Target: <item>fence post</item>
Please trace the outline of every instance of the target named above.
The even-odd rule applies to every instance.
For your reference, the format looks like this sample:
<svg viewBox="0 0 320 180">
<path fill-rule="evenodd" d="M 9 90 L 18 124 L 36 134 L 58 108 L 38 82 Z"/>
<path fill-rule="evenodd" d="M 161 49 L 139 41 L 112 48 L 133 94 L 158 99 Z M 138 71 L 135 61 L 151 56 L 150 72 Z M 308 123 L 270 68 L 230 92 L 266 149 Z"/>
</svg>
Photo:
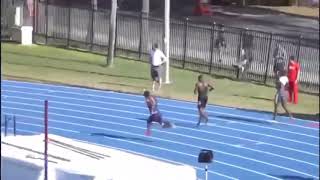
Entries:
<svg viewBox="0 0 320 180">
<path fill-rule="evenodd" d="M 240 62 L 241 60 L 241 54 L 242 48 L 243 34 L 243 30 L 241 30 L 240 33 L 240 40 L 238 45 L 238 49 L 237 62 Z M 240 71 L 238 67 L 237 72 L 237 74 L 236 75 L 238 80 L 240 77 Z"/>
<path fill-rule="evenodd" d="M 273 35 L 274 34 L 270 33 L 269 40 L 268 50 L 267 53 L 268 51 L 267 58 L 267 63 L 265 72 L 264 83 L 265 84 L 267 83 L 268 69 L 269 69 L 270 57 L 271 46 L 273 37 Z"/>
<path fill-rule="evenodd" d="M 48 20 L 48 0 L 46 0 L 45 8 L 46 22 L 46 27 L 45 38 L 45 42 L 46 46 L 48 42 L 48 26 L 49 28 L 48 23 L 49 23 Z"/>
<path fill-rule="evenodd" d="M 301 36 L 303 35 L 299 35 L 298 48 L 296 54 L 297 58 L 296 59 L 299 63 L 300 55 L 301 41 L 303 37 Z"/>
<path fill-rule="evenodd" d="M 90 42 L 90 51 L 92 51 L 93 47 L 94 32 L 94 17 L 95 11 L 93 6 L 92 4 L 91 13 L 91 25 L 90 23 L 91 27 Z"/>
<path fill-rule="evenodd" d="M 36 8 L 35 2 L 37 1 L 35 0 L 33 0 L 33 5 L 32 3 L 33 9 L 32 15 L 33 13 L 32 22 L 32 29 L 33 27 L 32 36 L 32 43 L 35 43 L 34 36 L 36 34 L 35 31 L 37 30 L 35 26 L 36 13 L 34 12 L 36 12 L 35 8 Z"/>
<path fill-rule="evenodd" d="M 116 57 L 117 42 L 118 33 L 117 29 L 118 31 L 118 16 L 117 15 L 119 14 L 116 14 L 116 18 L 115 23 L 116 24 L 115 27 L 115 37 L 114 52 L 114 56 Z"/>
<path fill-rule="evenodd" d="M 215 22 L 213 22 L 211 29 L 210 45 L 210 63 L 209 70 L 209 74 L 211 74 L 213 60 L 213 56 L 214 42 L 214 36 Z"/>
<path fill-rule="evenodd" d="M 188 23 L 189 19 L 187 17 L 184 22 L 184 36 L 183 41 L 184 39 L 183 46 L 183 51 L 184 49 L 183 56 L 183 63 L 182 67 L 184 70 L 185 66 L 186 58 L 187 42 L 188 25 Z"/>
<path fill-rule="evenodd" d="M 38 16 L 39 12 L 39 1 L 37 1 L 35 0 L 36 4 L 36 5 L 35 9 L 36 8 L 35 12 L 36 12 L 34 16 L 35 16 L 35 28 L 38 33 L 38 23 L 39 25 L 38 21 L 39 15 Z"/>
<path fill-rule="evenodd" d="M 139 45 L 138 50 L 139 52 L 138 51 L 139 55 L 139 60 L 141 60 L 142 52 L 142 33 L 143 31 L 142 30 L 143 26 L 142 28 L 143 24 L 142 22 L 143 20 L 143 13 L 144 12 L 140 13 L 140 20 L 139 25 L 140 27 L 140 31 L 139 36 L 140 34 L 139 41 Z"/>
<path fill-rule="evenodd" d="M 7 136 L 7 130 L 8 126 L 7 128 L 8 125 L 8 121 L 7 123 L 8 119 L 7 115 L 4 115 L 4 119 L 5 123 L 4 121 L 5 130 L 5 134 L 3 135 Z"/>
<path fill-rule="evenodd" d="M 71 46 L 70 45 L 70 40 L 71 26 L 71 10 L 70 3 L 68 3 L 68 27 L 67 42 L 67 47 Z"/>
</svg>

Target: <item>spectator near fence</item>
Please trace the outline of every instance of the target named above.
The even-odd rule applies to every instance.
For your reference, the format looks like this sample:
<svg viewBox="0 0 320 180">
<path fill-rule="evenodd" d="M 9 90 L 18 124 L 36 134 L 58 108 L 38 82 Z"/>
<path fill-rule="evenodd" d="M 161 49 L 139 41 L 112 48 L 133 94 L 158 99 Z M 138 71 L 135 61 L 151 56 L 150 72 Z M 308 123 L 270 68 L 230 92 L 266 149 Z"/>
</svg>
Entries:
<svg viewBox="0 0 320 180">
<path fill-rule="evenodd" d="M 290 56 L 290 58 L 288 66 L 288 70 L 289 88 L 289 96 L 288 101 L 291 102 L 292 102 L 292 97 L 293 99 L 294 104 L 298 104 L 298 84 L 300 73 L 300 65 L 297 60 L 296 60 L 294 56 Z"/>
<path fill-rule="evenodd" d="M 287 103 L 288 91 L 287 93 L 288 81 L 289 81 L 287 76 L 286 75 L 286 70 L 280 72 L 279 73 L 276 79 L 276 93 L 274 101 L 274 105 L 273 120 L 275 120 L 277 116 L 278 110 L 279 105 L 281 104 L 282 107 L 290 118 L 291 119 L 293 118 L 292 114 L 287 107 Z"/>
<path fill-rule="evenodd" d="M 223 25 L 220 25 L 219 23 L 218 28 L 218 32 L 217 39 L 215 43 L 215 48 L 218 49 L 219 58 L 219 62 L 222 62 L 222 54 L 226 48 L 226 42 L 224 36 L 224 29 Z"/>
<path fill-rule="evenodd" d="M 160 90 L 162 82 L 162 64 L 165 63 L 167 58 L 166 57 L 162 51 L 159 48 L 157 43 L 155 43 L 152 48 L 152 49 L 150 53 L 150 57 L 151 73 L 151 77 L 153 81 L 152 88 L 152 92 L 153 90 L 154 92 L 156 83 L 158 83 L 158 87 L 157 90 Z"/>
<path fill-rule="evenodd" d="M 285 67 L 287 59 L 287 54 L 285 49 L 279 44 L 277 44 L 275 49 L 273 53 L 273 57 L 274 63 L 273 70 L 276 77 L 276 78 L 278 77 L 280 72 L 284 71 L 286 69 Z"/>
<path fill-rule="evenodd" d="M 252 61 L 253 61 L 253 41 L 254 37 L 253 36 L 250 32 L 246 30 L 242 35 L 242 41 L 240 51 L 240 62 L 239 62 L 235 65 L 234 66 L 238 67 L 241 71 L 242 73 L 246 73 L 248 69 L 250 69 Z"/>
</svg>

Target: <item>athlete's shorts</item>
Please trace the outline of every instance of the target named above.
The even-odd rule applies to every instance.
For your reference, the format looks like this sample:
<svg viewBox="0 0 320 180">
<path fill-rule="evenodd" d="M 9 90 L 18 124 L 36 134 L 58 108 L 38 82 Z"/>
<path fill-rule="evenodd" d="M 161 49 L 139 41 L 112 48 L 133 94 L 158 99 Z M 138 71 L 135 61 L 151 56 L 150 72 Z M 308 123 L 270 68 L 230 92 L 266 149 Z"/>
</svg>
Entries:
<svg viewBox="0 0 320 180">
<path fill-rule="evenodd" d="M 198 107 L 201 108 L 205 108 L 207 104 L 208 100 L 208 97 L 207 96 L 201 97 L 199 95 L 198 100 Z"/>
<path fill-rule="evenodd" d="M 151 115 L 150 115 L 147 121 L 147 123 L 157 122 L 158 123 L 162 124 L 162 117 L 160 113 L 156 113 Z"/>
<path fill-rule="evenodd" d="M 161 66 L 152 66 L 151 69 L 151 77 L 153 81 L 159 81 L 159 79 L 161 76 Z"/>
<path fill-rule="evenodd" d="M 287 93 L 283 93 L 277 92 L 275 96 L 275 100 L 277 105 L 279 102 L 282 103 L 287 103 L 288 95 Z"/>
</svg>

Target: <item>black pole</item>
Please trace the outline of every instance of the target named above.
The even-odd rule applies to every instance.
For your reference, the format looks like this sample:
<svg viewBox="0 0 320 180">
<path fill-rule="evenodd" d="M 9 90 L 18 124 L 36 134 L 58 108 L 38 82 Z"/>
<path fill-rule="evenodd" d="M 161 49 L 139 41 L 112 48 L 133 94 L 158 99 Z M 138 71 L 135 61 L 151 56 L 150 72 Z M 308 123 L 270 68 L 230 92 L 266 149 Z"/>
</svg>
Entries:
<svg viewBox="0 0 320 180">
<path fill-rule="evenodd" d="M 68 27 L 67 42 L 67 47 L 71 46 L 70 45 L 70 40 L 71 26 L 71 10 L 70 3 L 68 3 Z"/>
<path fill-rule="evenodd" d="M 7 115 L 4 115 L 4 117 L 5 123 L 4 121 L 5 125 L 4 123 L 5 129 L 5 136 L 7 136 L 7 131 L 8 121 L 7 123 L 8 120 Z"/>
<path fill-rule="evenodd" d="M 240 35 L 240 39 L 238 47 L 238 56 L 237 57 L 239 63 L 241 60 L 241 56 L 242 46 L 243 36 L 243 32 L 241 29 Z M 240 77 L 240 70 L 241 69 L 237 68 L 237 79 L 241 78 Z"/>
<path fill-rule="evenodd" d="M 209 74 L 211 74 L 213 60 L 213 56 L 214 42 L 214 33 L 215 23 L 214 21 L 211 28 L 211 32 L 210 45 L 210 63 L 209 70 Z"/>
<path fill-rule="evenodd" d="M 300 51 L 301 45 L 302 35 L 299 36 L 298 48 L 296 53 L 297 57 L 296 59 L 299 63 L 300 55 Z"/>
<path fill-rule="evenodd" d="M 45 40 L 45 44 L 49 43 L 48 42 L 48 1 L 50 0 L 46 0 L 45 10 L 46 20 L 46 25 Z"/>
<path fill-rule="evenodd" d="M 139 54 L 139 60 L 141 60 L 142 52 L 142 34 L 143 30 L 142 32 L 143 22 L 142 24 L 143 18 L 143 13 L 140 13 L 140 23 L 139 21 L 140 25 L 139 23 L 140 28 L 140 32 L 139 35 L 140 33 L 139 42 L 139 48 L 138 46 L 139 50 L 138 48 Z"/>
<path fill-rule="evenodd" d="M 34 40 L 34 36 L 36 33 L 35 34 L 36 29 L 35 24 L 35 15 L 36 15 L 35 11 L 36 13 L 35 8 L 36 8 L 35 3 L 37 1 L 33 0 L 33 9 L 32 16 L 33 14 L 32 21 L 33 32 L 32 35 L 32 43 L 36 42 Z"/>
<path fill-rule="evenodd" d="M 184 41 L 183 45 L 184 49 L 183 56 L 183 63 L 182 67 L 184 70 L 185 66 L 186 59 L 187 43 L 187 37 L 188 27 L 188 23 L 189 19 L 187 17 L 184 22 Z"/>
<path fill-rule="evenodd" d="M 117 29 L 118 31 L 118 18 L 116 13 L 115 25 L 116 23 L 115 27 L 116 25 L 115 30 L 115 37 L 114 52 L 114 56 L 116 57 L 117 43 L 117 38 L 118 40 L 117 36 L 118 37 L 117 33 L 118 35 Z"/>
<path fill-rule="evenodd" d="M 13 126 L 14 136 L 16 136 L 16 117 L 17 116 L 13 115 Z"/>
<path fill-rule="evenodd" d="M 39 15 L 38 17 L 39 11 L 39 2 L 35 0 L 36 4 L 36 9 L 35 13 L 36 11 L 35 16 L 36 16 L 35 19 L 35 26 L 37 33 L 38 31 L 38 21 Z"/>
<path fill-rule="evenodd" d="M 267 52 L 267 63 L 265 72 L 264 83 L 265 85 L 267 83 L 268 69 L 269 69 L 270 57 L 271 46 L 273 37 L 273 36 L 272 32 L 269 37 L 268 54 Z"/>
<path fill-rule="evenodd" d="M 92 51 L 93 47 L 94 32 L 94 15 L 95 11 L 92 3 L 91 14 L 91 30 L 90 34 L 91 32 L 90 37 L 90 51 Z"/>
</svg>

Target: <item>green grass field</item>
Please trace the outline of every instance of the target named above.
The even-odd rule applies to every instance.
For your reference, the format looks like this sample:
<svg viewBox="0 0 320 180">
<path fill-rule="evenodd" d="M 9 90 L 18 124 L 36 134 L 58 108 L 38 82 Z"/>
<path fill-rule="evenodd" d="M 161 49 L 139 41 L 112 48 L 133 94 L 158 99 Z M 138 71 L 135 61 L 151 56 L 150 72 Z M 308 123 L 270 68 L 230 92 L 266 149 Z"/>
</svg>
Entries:
<svg viewBox="0 0 320 180">
<path fill-rule="evenodd" d="M 115 60 L 114 68 L 109 68 L 105 66 L 107 60 L 105 56 L 71 50 L 36 45 L 27 47 L 16 44 L 5 43 L 1 43 L 1 60 L 2 74 L 5 79 L 16 79 L 30 81 L 61 83 L 66 84 L 127 92 L 142 93 L 143 89 L 150 89 L 151 85 L 149 65 L 142 62 L 117 58 Z M 210 94 L 209 103 L 227 106 L 268 111 L 273 111 L 273 100 L 275 88 L 250 83 L 234 81 L 226 78 L 218 78 L 207 76 L 205 78 L 215 86 L 215 91 Z M 193 93 L 194 84 L 199 74 L 194 72 L 171 68 L 171 78 L 173 83 L 169 85 L 165 85 L 161 91 L 156 93 L 159 96 L 185 100 L 196 101 L 196 97 Z M 319 111 L 319 97 L 305 94 L 300 94 L 300 101 L 298 105 L 289 105 L 290 109 L 299 117 L 306 117 L 310 119 L 318 119 L 316 115 Z"/>
</svg>

